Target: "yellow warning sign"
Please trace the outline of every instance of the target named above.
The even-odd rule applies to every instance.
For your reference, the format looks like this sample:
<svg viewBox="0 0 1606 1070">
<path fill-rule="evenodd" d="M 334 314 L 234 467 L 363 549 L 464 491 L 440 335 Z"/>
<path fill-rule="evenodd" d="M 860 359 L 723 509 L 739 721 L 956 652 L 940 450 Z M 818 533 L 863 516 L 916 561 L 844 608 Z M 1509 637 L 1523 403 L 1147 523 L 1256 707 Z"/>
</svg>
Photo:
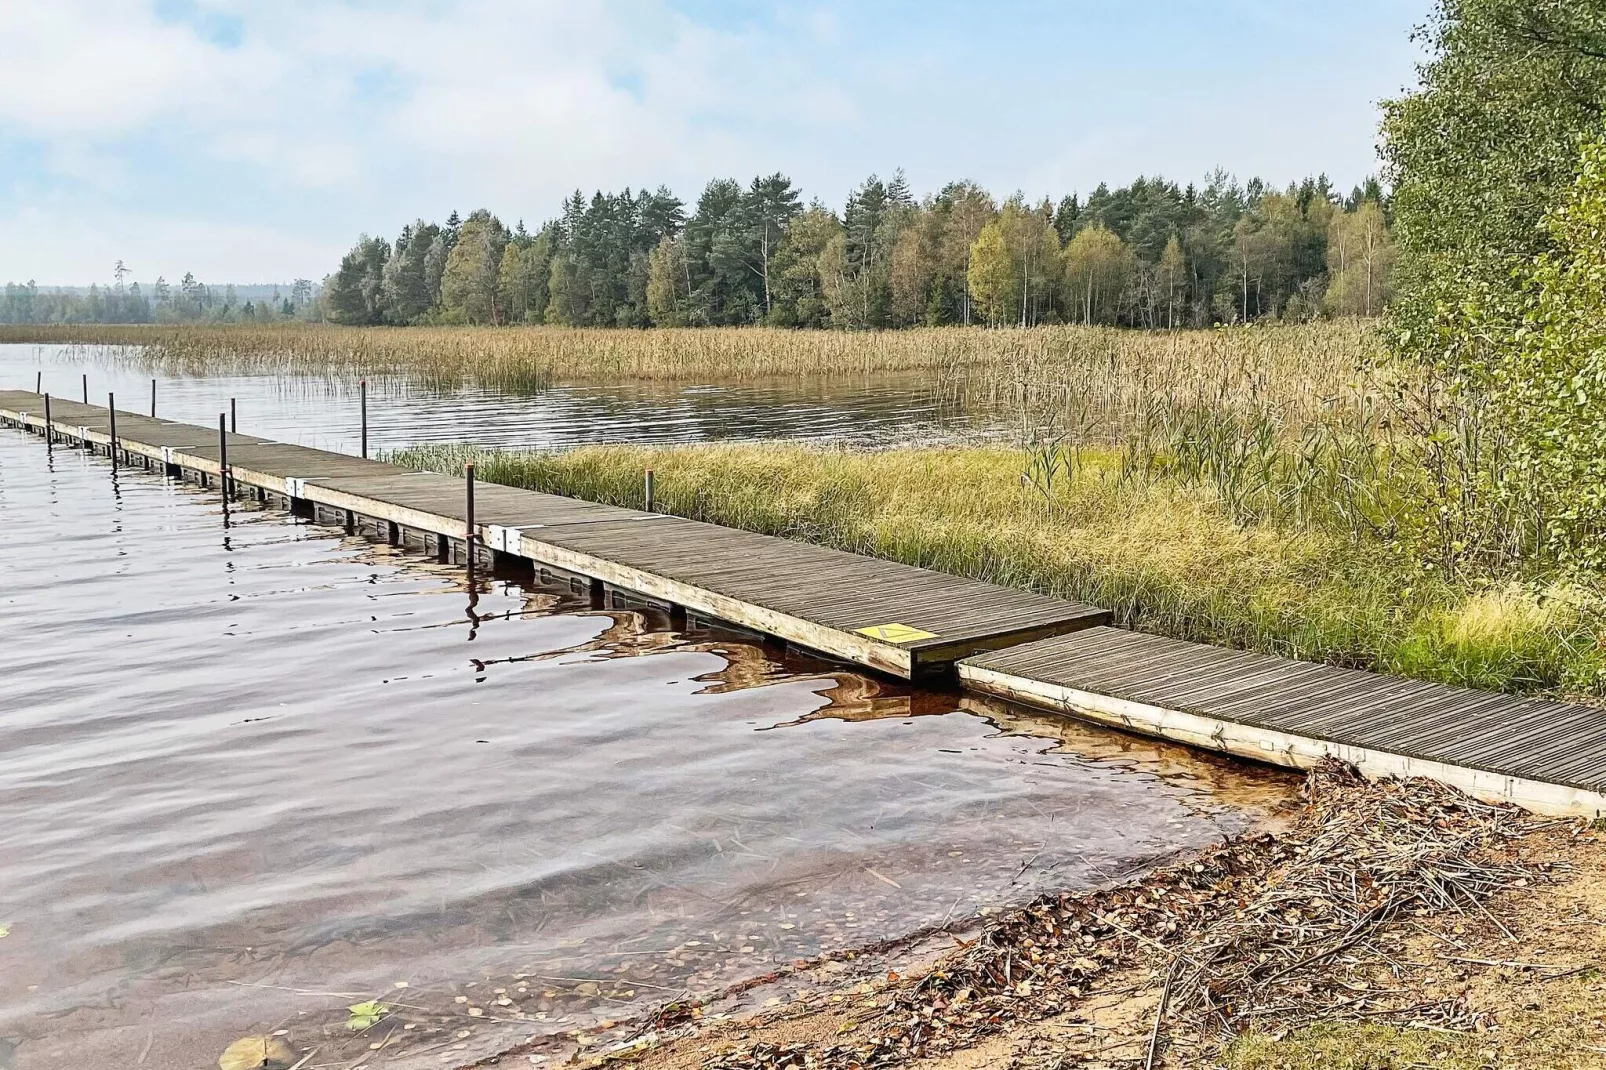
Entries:
<svg viewBox="0 0 1606 1070">
<path fill-rule="evenodd" d="M 894 643 L 908 643 L 937 637 L 936 633 L 929 632 L 900 623 L 890 623 L 858 629 L 858 633 L 876 639 Z"/>
</svg>

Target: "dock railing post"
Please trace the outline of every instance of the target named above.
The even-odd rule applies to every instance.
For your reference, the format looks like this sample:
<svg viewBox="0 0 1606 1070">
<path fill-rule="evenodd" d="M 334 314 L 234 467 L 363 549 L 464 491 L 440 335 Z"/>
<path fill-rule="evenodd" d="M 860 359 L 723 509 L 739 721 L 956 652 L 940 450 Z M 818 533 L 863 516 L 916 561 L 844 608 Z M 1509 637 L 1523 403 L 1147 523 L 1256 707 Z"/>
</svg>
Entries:
<svg viewBox="0 0 1606 1070">
<path fill-rule="evenodd" d="M 109 453 L 112 466 L 115 470 L 118 462 L 117 452 L 118 448 L 118 441 L 114 393 L 108 392 L 109 433 L 110 440 L 109 447 Z"/>
<path fill-rule="evenodd" d="M 475 476 L 473 463 L 466 463 L 465 467 L 466 489 L 466 529 L 465 540 L 467 564 L 472 582 L 472 575 L 475 565 L 475 536 L 476 532 L 475 513 Z"/>
<path fill-rule="evenodd" d="M 45 422 L 44 433 L 48 452 L 52 448 L 54 439 L 51 409 L 51 395 L 46 392 L 43 396 L 44 402 L 44 418 Z"/>
<path fill-rule="evenodd" d="M 367 394 L 366 378 L 359 381 L 360 405 L 360 437 L 361 449 L 360 456 L 364 459 L 368 458 Z"/>
<path fill-rule="evenodd" d="M 644 487 L 644 511 L 650 513 L 654 511 L 654 474 L 651 468 L 645 470 Z"/>
<path fill-rule="evenodd" d="M 226 506 L 229 499 L 229 469 L 227 457 L 227 440 L 226 415 L 220 411 L 218 418 L 219 446 L 219 481 L 222 498 Z"/>
</svg>

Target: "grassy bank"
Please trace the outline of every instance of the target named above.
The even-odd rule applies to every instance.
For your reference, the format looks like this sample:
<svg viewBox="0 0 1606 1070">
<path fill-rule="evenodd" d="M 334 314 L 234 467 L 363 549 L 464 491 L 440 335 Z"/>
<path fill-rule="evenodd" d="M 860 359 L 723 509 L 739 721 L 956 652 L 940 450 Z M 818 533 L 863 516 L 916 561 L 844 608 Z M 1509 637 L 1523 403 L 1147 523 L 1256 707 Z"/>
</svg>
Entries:
<svg viewBox="0 0 1606 1070">
<path fill-rule="evenodd" d="M 1161 397 L 1176 405 L 1271 411 L 1300 424 L 1355 393 L 1355 372 L 1366 351 L 1364 324 L 1349 322 L 1155 333 L 1072 326 L 1011 330 L 945 328 L 876 332 L 805 331 L 756 328 L 621 330 L 557 328 L 346 328 L 324 325 L 0 326 L 0 342 L 140 347 L 135 357 L 172 373 L 200 374 L 245 372 L 355 376 L 402 375 L 445 384 L 473 383 L 505 390 L 532 390 L 554 380 L 733 382 L 772 378 L 910 375 L 939 397 L 1011 411 L 1054 412 L 1062 423 L 1102 428 L 1109 436 Z"/>
<path fill-rule="evenodd" d="M 1121 624 L 1157 633 L 1463 685 L 1514 691 L 1601 695 L 1603 660 L 1596 644 L 1597 598 L 1585 591 L 1557 583 L 1448 579 L 1384 542 L 1339 528 L 1236 517 L 1215 488 L 1158 476 L 1131 478 L 1118 451 L 1082 449 L 1049 485 L 1032 477 L 1032 455 L 1006 448 L 913 449 L 860 453 L 781 445 L 673 447 L 595 447 L 559 454 L 488 452 L 436 447 L 401 451 L 393 459 L 409 466 L 457 473 L 472 458 L 483 479 L 622 505 L 640 505 L 643 469 L 654 469 L 658 509 L 698 519 L 797 538 L 968 576 L 1078 598 L 1112 609 Z"/>
</svg>

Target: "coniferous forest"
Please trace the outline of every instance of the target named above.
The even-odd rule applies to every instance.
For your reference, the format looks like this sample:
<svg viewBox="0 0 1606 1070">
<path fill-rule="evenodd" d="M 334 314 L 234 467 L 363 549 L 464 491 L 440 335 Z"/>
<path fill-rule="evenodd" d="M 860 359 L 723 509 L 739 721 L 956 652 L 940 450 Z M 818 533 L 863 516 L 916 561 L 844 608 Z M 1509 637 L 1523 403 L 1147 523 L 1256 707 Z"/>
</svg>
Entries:
<svg viewBox="0 0 1606 1070">
<path fill-rule="evenodd" d="M 1033 202 L 1018 193 L 1002 202 L 973 182 L 956 182 L 918 200 L 900 171 L 887 180 L 872 176 L 851 192 L 840 212 L 804 197 L 785 175 L 711 181 L 690 206 L 666 188 L 571 194 L 555 217 L 531 233 L 522 221 L 510 228 L 488 209 L 405 225 L 393 241 L 363 235 L 318 287 L 305 278 L 250 298 L 186 275 L 174 285 L 160 278 L 143 291 L 119 260 L 111 283 L 67 290 L 10 282 L 0 294 L 0 323 L 272 322 L 296 319 L 362 325 L 541 323 L 613 327 L 750 325 L 855 329 L 958 324 L 1017 325 L 1076 323 L 1155 328 L 1377 314 L 1391 296 L 1394 257 L 1390 198 L 1374 179 L 1342 196 L 1323 176 L 1277 189 L 1257 179 L 1241 185 L 1219 170 L 1200 185 L 1141 178 L 1124 187 Z"/>
<path fill-rule="evenodd" d="M 531 233 L 521 221 L 511 229 L 487 210 L 408 224 L 393 241 L 363 235 L 324 283 L 320 312 L 329 320 L 346 324 L 523 323 L 619 327 L 748 325 L 855 329 L 958 324 L 1021 325 L 1083 323 L 1155 328 L 1377 313 L 1389 298 L 1393 253 L 1387 196 L 1375 180 L 1343 196 L 1323 177 L 1277 190 L 1258 180 L 1241 185 L 1219 171 L 1200 186 L 1140 178 L 1128 186 L 1034 203 L 1017 194 L 1002 202 L 972 182 L 956 182 L 917 200 L 900 171 L 887 181 L 873 176 L 852 191 L 840 213 L 803 196 L 784 174 L 710 182 L 691 206 L 666 189 L 570 195 L 557 217 Z"/>
</svg>

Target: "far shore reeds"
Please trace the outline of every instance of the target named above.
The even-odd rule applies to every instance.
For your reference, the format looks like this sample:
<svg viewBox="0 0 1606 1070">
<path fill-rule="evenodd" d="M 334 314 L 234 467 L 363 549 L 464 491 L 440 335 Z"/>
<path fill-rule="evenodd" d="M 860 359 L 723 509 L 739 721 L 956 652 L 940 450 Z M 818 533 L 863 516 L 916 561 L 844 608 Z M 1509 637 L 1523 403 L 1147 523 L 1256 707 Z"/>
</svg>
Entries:
<svg viewBox="0 0 1606 1070">
<path fill-rule="evenodd" d="M 1096 426 L 1110 436 L 1160 394 L 1180 405 L 1270 410 L 1295 425 L 1354 398 L 1358 368 L 1370 358 L 1365 321 L 1148 333 L 1100 327 L 1050 326 L 1021 330 L 953 327 L 866 332 L 737 328 L 622 330 L 519 327 L 348 328 L 325 325 L 173 325 L 0 327 L 0 342 L 123 347 L 124 356 L 174 374 L 252 373 L 368 377 L 395 375 L 442 386 L 474 385 L 512 392 L 537 390 L 555 381 L 639 381 L 725 383 L 770 379 L 907 376 L 938 399 L 1010 412 L 1057 413 L 1060 423 Z"/>
</svg>

